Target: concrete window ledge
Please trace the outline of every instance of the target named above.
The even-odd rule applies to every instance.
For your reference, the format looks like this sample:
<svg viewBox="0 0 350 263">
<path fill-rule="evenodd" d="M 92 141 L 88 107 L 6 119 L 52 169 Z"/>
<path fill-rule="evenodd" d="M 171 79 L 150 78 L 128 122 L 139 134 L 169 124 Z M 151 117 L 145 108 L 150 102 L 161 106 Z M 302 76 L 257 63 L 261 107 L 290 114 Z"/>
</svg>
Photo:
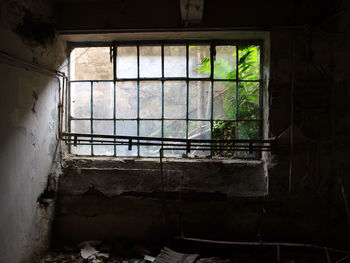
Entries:
<svg viewBox="0 0 350 263">
<path fill-rule="evenodd" d="M 258 160 L 216 159 L 177 159 L 163 158 L 163 184 L 164 192 L 171 193 L 180 191 L 186 193 L 216 193 L 224 195 L 227 197 L 255 197 L 264 196 L 268 193 L 267 184 L 267 178 L 264 167 L 264 161 Z M 158 193 L 162 190 L 160 164 L 159 158 L 138 158 L 130 159 L 124 158 L 84 157 L 71 157 L 64 160 L 64 172 L 59 181 L 59 193 L 64 194 L 82 195 L 90 191 L 98 192 L 108 197 L 138 193 L 148 195 L 152 193 Z"/>
</svg>

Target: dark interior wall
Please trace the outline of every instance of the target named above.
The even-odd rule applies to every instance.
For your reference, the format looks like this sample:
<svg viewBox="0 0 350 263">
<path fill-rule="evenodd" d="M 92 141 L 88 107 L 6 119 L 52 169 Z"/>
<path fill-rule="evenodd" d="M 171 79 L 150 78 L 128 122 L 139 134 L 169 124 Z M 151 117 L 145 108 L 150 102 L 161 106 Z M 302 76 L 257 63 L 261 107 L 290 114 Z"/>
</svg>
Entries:
<svg viewBox="0 0 350 263">
<path fill-rule="evenodd" d="M 1 262 L 31 262 L 49 246 L 51 227 L 51 223 L 53 219 L 53 205 L 42 206 L 38 198 L 43 192 L 47 185 L 49 175 L 54 173 L 58 136 L 58 112 L 59 86 L 58 81 L 54 76 L 32 68 L 29 63 L 40 64 L 56 70 L 64 61 L 64 44 L 55 41 L 53 27 L 50 21 L 50 15 L 52 8 L 47 1 L 38 1 L 22 0 L 20 1 L 0 1 L 0 112 L 1 127 L 0 133 L 0 246 Z M 26 66 L 20 61 L 27 62 Z"/>
<path fill-rule="evenodd" d="M 90 0 L 56 0 L 56 5 L 55 9 L 57 14 L 56 19 L 59 30 L 103 29 L 128 29 L 165 28 L 181 28 L 183 24 L 181 20 L 180 5 L 178 0 L 166 0 L 168 1 L 154 0 L 145 1 L 139 0 L 104 0 L 98 1 Z M 319 24 L 329 17 L 333 10 L 337 11 L 339 1 L 333 1 L 327 0 L 319 1 L 313 0 L 301 1 L 297 0 L 284 1 L 272 0 L 267 2 L 263 1 L 255 0 L 250 1 L 248 6 L 245 1 L 215 0 L 205 0 L 203 19 L 199 25 L 192 25 L 195 27 L 225 27 L 266 26 L 266 27 L 286 25 L 314 25 Z"/>
<path fill-rule="evenodd" d="M 347 246 L 349 240 L 350 228 L 346 212 L 345 200 L 350 192 L 349 171 L 349 127 L 350 123 L 349 106 L 349 37 L 349 6 L 346 1 L 254 1 L 250 1 L 249 8 L 245 2 L 207 0 L 205 7 L 203 22 L 198 25 L 193 25 L 192 29 L 249 27 L 246 29 L 265 29 L 270 31 L 269 103 L 264 106 L 269 108 L 269 137 L 279 136 L 279 146 L 273 151 L 267 163 L 269 182 L 269 194 L 262 198 L 235 198 L 224 195 L 223 199 L 213 200 L 208 196 L 203 200 L 193 200 L 193 195 L 186 204 L 188 215 L 186 225 L 187 233 L 205 238 L 246 239 L 254 240 L 259 232 L 262 240 L 274 240 L 325 243 Z M 178 1 L 138 1 L 104 1 L 97 4 L 91 1 L 57 1 L 56 15 L 57 27 L 63 31 L 130 29 L 145 29 L 149 30 L 163 28 L 183 30 Z M 89 193 L 85 198 L 83 194 L 63 195 L 57 218 L 67 225 L 72 221 L 63 221 L 70 217 L 74 218 L 85 217 L 87 223 L 86 227 L 104 222 L 101 218 L 111 216 L 126 223 L 133 218 L 132 227 L 137 227 L 142 219 L 142 214 L 153 210 L 141 208 L 158 207 L 160 198 L 156 196 L 115 195 L 115 200 L 95 192 Z M 116 209 L 122 203 L 121 207 L 126 207 L 131 203 L 133 208 L 130 217 L 123 217 L 124 210 Z M 217 216 L 234 218 L 231 223 L 217 224 Z M 112 205 L 107 207 L 95 205 L 95 209 L 88 205 L 92 202 L 102 203 L 107 201 Z M 79 166 L 68 168 L 66 176 L 79 172 Z M 100 236 L 93 232 L 90 236 L 77 235 L 73 237 L 79 239 Z M 62 228 L 57 234 L 67 241 L 71 238 L 63 235 L 66 228 Z M 92 208 L 87 215 L 80 206 Z M 290 148 L 291 130 L 293 130 L 292 154 Z M 95 166 L 91 164 L 80 164 L 82 168 Z M 293 118 L 291 112 L 292 104 L 294 109 Z M 291 129 L 291 118 L 295 120 Z M 193 176 L 201 177 L 199 172 Z M 203 222 L 203 214 L 207 218 Z"/>
</svg>

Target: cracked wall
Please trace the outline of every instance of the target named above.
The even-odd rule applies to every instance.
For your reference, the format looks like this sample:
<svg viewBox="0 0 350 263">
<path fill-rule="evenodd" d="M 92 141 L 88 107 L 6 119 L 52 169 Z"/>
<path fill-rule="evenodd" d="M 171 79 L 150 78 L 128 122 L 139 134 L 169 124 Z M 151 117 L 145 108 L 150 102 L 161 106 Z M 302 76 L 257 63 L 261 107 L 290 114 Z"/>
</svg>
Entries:
<svg viewBox="0 0 350 263">
<path fill-rule="evenodd" d="M 0 76 L 1 80 L 0 89 L 0 118 L 1 122 L 0 139 L 0 204 L 1 208 L 0 231 L 0 250 L 2 262 L 31 262 L 48 247 L 50 240 L 50 234 L 54 208 L 52 204 L 45 208 L 38 202 L 38 198 L 46 187 L 49 175 L 55 172 L 57 158 L 58 128 L 58 80 L 45 74 L 31 70 L 31 67 L 24 67 L 10 59 L 6 58 L 8 54 L 26 62 L 44 65 L 49 68 L 58 68 L 62 63 L 64 58 L 63 45 L 56 42 L 52 36 L 40 30 L 40 25 L 50 24 L 51 6 L 45 1 L 31 1 L 1 1 L 0 32 Z M 35 26 L 27 21 L 30 19 Z"/>
</svg>

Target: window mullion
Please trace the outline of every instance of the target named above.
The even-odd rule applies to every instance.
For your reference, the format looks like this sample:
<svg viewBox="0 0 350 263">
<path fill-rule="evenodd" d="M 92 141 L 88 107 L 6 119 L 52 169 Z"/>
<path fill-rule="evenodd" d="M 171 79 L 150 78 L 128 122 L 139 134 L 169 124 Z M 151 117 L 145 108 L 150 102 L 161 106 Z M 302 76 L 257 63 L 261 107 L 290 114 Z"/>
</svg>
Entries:
<svg viewBox="0 0 350 263">
<path fill-rule="evenodd" d="M 236 122 L 235 129 L 235 140 L 237 137 L 237 130 L 238 125 L 239 125 L 237 121 L 238 119 L 238 105 L 239 99 L 238 101 L 239 91 L 239 58 L 239 47 L 237 44 L 236 49 L 236 100 L 235 118 Z"/>
<path fill-rule="evenodd" d="M 162 82 L 162 90 L 161 99 L 162 97 L 161 106 L 162 107 L 161 109 L 162 113 L 161 111 L 161 137 L 164 138 L 164 45 L 162 45 L 161 48 L 161 55 L 162 79 L 161 84 Z M 163 146 L 163 140 L 162 142 L 162 148 Z"/>
<path fill-rule="evenodd" d="M 210 139 L 213 139 L 213 112 L 214 104 L 213 106 L 214 100 L 214 62 L 216 54 L 215 44 L 211 44 L 210 47 L 210 58 L 211 70 L 210 74 L 211 90 L 211 111 L 210 124 L 211 126 Z M 212 147 L 213 149 L 213 145 L 211 142 L 210 148 L 211 148 L 210 152 L 210 156 L 213 156 L 213 152 Z"/>
<path fill-rule="evenodd" d="M 189 124 L 189 46 L 187 43 L 186 48 L 186 139 L 188 139 L 188 138 L 189 130 L 188 132 L 189 127 L 188 122 Z M 188 157 L 188 153 L 186 150 L 186 157 Z"/>
<path fill-rule="evenodd" d="M 115 42 L 112 47 L 113 49 L 113 74 L 114 78 L 113 89 L 113 104 L 114 102 L 113 109 L 113 132 L 115 136 L 116 134 L 116 96 L 116 90 L 117 68 L 116 60 L 117 56 L 117 48 Z M 117 151 L 116 150 L 116 144 L 114 144 L 114 156 L 116 156 Z M 116 139 L 114 139 L 114 143 L 116 142 Z"/>
<path fill-rule="evenodd" d="M 91 81 L 90 84 L 90 133 L 92 134 L 94 133 L 93 124 L 93 81 Z M 93 157 L 94 153 L 93 144 L 93 140 L 91 137 L 91 154 Z"/>
<path fill-rule="evenodd" d="M 139 112 L 140 106 L 140 49 L 138 44 L 137 46 L 137 136 L 140 136 L 140 110 Z M 138 157 L 140 157 L 140 147 L 138 144 L 137 149 L 138 149 L 137 152 Z"/>
</svg>

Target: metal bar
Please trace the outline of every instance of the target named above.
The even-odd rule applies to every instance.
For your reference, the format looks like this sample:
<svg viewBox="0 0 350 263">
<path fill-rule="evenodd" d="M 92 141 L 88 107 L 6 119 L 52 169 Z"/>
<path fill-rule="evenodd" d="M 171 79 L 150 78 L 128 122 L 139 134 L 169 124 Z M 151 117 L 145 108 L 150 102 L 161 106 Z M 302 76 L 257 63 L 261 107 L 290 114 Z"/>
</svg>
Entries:
<svg viewBox="0 0 350 263">
<path fill-rule="evenodd" d="M 166 146 L 170 146 L 185 147 L 186 149 L 190 149 L 195 148 L 195 149 L 204 148 L 208 148 L 212 144 L 194 143 L 189 141 L 185 143 L 170 143 L 146 141 L 133 142 L 133 138 L 126 139 L 120 140 L 122 141 L 112 140 L 96 140 L 96 139 L 92 141 L 91 139 L 79 139 L 76 135 L 72 137 L 74 139 L 70 138 L 68 139 L 64 138 L 61 140 L 68 142 L 74 141 L 74 144 L 78 144 L 82 142 L 86 142 L 102 144 L 107 143 L 115 143 L 119 144 L 130 145 L 130 141 L 133 145 L 141 144 L 139 145 L 151 145 L 158 146 L 162 145 Z M 269 149 L 273 147 L 269 145 L 254 145 L 250 144 L 238 145 L 234 145 L 230 144 L 225 145 L 223 144 L 214 146 L 212 147 L 221 148 L 231 148 L 238 147 L 242 148 L 243 147 L 249 151 L 249 150 L 256 149 Z"/>
<path fill-rule="evenodd" d="M 164 80 L 162 80 L 161 83 L 162 87 L 161 94 L 161 112 L 162 110 L 161 115 L 161 137 L 164 137 Z M 162 78 L 164 78 L 164 45 L 162 45 L 161 48 L 161 58 L 162 74 Z"/>
<path fill-rule="evenodd" d="M 154 137 L 132 136 L 112 135 L 94 134 L 72 133 L 62 133 L 63 137 L 68 136 L 66 137 L 75 136 L 93 138 L 105 138 L 114 139 L 112 138 L 121 139 L 128 139 L 139 140 L 164 141 L 185 142 L 191 141 L 189 142 L 194 143 L 218 143 L 222 142 L 233 143 L 268 143 L 273 144 L 277 141 L 274 139 L 265 140 L 261 140 L 253 139 L 255 140 L 237 139 L 226 140 L 210 139 L 212 140 L 204 139 L 193 139 L 171 138 Z"/>
<path fill-rule="evenodd" d="M 113 134 L 116 135 L 116 114 L 116 95 L 117 97 L 116 91 L 116 87 L 117 69 L 117 62 L 116 64 L 117 56 L 117 47 L 115 43 L 113 43 L 113 75 L 114 79 L 113 88 L 113 125 L 114 131 L 113 129 Z M 114 146 L 114 156 L 116 156 L 116 146 Z"/>
<path fill-rule="evenodd" d="M 212 44 L 210 47 L 210 58 L 211 70 L 210 74 L 211 92 L 211 110 L 210 123 L 211 127 L 210 131 L 210 135 L 211 141 L 213 138 L 213 122 L 214 122 L 213 118 L 214 98 L 214 72 L 216 52 L 216 46 Z M 211 148 L 210 152 L 210 156 L 213 156 L 213 151 Z"/>
<path fill-rule="evenodd" d="M 239 75 L 239 46 L 236 46 L 236 80 L 237 78 L 236 85 L 236 94 L 235 103 L 236 101 L 235 110 L 235 119 L 237 122 L 238 116 L 238 105 L 239 89 L 239 83 L 238 79 Z M 235 126 L 235 135 L 236 137 L 237 126 Z"/>
<path fill-rule="evenodd" d="M 214 119 L 214 121 L 220 121 L 233 122 L 237 121 L 252 122 L 258 122 L 262 120 L 260 119 L 241 119 L 237 120 L 229 119 Z M 127 121 L 137 121 L 137 118 L 117 118 L 114 120 Z M 93 120 L 102 121 L 112 121 L 115 119 L 111 118 L 93 118 Z M 163 119 L 161 118 L 140 118 L 140 120 L 155 120 L 160 121 Z M 196 119 L 190 118 L 187 120 L 192 121 L 210 121 L 210 119 Z M 91 118 L 83 118 L 71 117 L 71 120 L 91 120 Z M 164 118 L 164 120 L 186 120 L 186 118 L 181 119 L 175 118 Z"/>
<path fill-rule="evenodd" d="M 90 130 L 92 134 L 94 133 L 93 124 L 93 83 L 91 80 L 90 85 L 91 85 L 90 88 L 90 94 L 91 92 L 90 97 L 91 95 L 90 100 L 90 112 L 91 116 L 90 125 Z M 93 146 L 92 144 L 91 147 L 91 155 L 94 155 Z"/>
<path fill-rule="evenodd" d="M 137 45 L 137 136 L 141 135 L 140 134 L 140 113 L 139 111 L 140 107 L 140 54 L 139 45 Z M 140 157 L 140 148 L 138 145 L 137 150 L 137 156 Z"/>
<path fill-rule="evenodd" d="M 212 149 L 213 149 L 216 151 L 226 151 L 230 150 L 235 151 L 242 151 L 246 152 L 249 150 L 245 148 L 228 148 L 230 147 L 225 148 L 207 147 L 208 148 L 194 149 L 189 149 L 190 152 L 191 151 L 193 150 L 208 151 Z M 172 147 L 170 148 L 162 148 L 163 150 L 180 151 L 186 151 L 188 150 L 185 146 L 184 148 L 179 147 L 177 148 Z M 112 143 L 108 143 L 100 144 L 104 146 L 109 146 L 118 145 L 123 146 L 123 145 L 127 146 L 130 144 L 126 143 L 117 143 L 115 144 L 111 142 Z M 95 145 L 97 144 L 89 143 L 79 143 L 77 142 L 76 144 L 72 143 L 67 143 L 70 145 L 76 146 L 79 145 Z M 254 149 L 253 151 L 261 152 L 262 151 L 270 151 L 270 149 Z M 141 146 L 154 146 L 156 145 L 150 144 L 136 144 L 134 145 Z"/>
<path fill-rule="evenodd" d="M 311 244 L 292 243 L 284 242 L 252 242 L 232 241 L 224 241 L 212 240 L 195 238 L 181 237 L 177 237 L 175 238 L 190 241 L 207 243 L 218 244 L 234 245 L 255 246 L 277 246 L 298 247 L 303 247 L 317 249 L 323 250 L 326 249 L 329 251 L 331 251 L 339 253 L 349 254 L 350 256 L 350 251 L 333 248 Z"/>
<path fill-rule="evenodd" d="M 186 84 L 186 139 L 188 139 L 189 129 L 189 124 L 188 126 L 189 120 L 189 79 L 188 81 L 189 75 L 189 46 L 187 43 L 186 48 L 186 79 L 187 77 Z M 186 152 L 186 157 L 188 157 L 188 152 Z"/>
<path fill-rule="evenodd" d="M 184 77 L 154 77 L 156 78 L 147 77 L 145 78 L 116 78 L 117 83 L 118 82 L 130 82 L 139 80 L 142 81 L 210 81 L 212 80 L 209 76 L 209 78 L 204 78 Z M 235 79 L 218 79 L 214 78 L 213 80 L 217 82 L 223 81 L 228 82 L 234 82 L 238 81 L 243 82 L 257 82 L 261 81 L 261 79 L 257 80 L 253 80 Z M 92 79 L 90 80 L 70 80 L 68 81 L 73 83 L 78 82 L 92 82 L 90 81 L 99 82 L 109 82 L 113 80 L 98 80 Z"/>
<path fill-rule="evenodd" d="M 68 124 L 68 132 L 71 132 L 71 84 L 72 83 L 68 82 L 67 93 L 67 99 L 66 97 L 67 105 L 67 118 L 66 120 Z M 71 148 L 72 147 L 68 146 L 68 152 L 71 153 Z"/>
</svg>

